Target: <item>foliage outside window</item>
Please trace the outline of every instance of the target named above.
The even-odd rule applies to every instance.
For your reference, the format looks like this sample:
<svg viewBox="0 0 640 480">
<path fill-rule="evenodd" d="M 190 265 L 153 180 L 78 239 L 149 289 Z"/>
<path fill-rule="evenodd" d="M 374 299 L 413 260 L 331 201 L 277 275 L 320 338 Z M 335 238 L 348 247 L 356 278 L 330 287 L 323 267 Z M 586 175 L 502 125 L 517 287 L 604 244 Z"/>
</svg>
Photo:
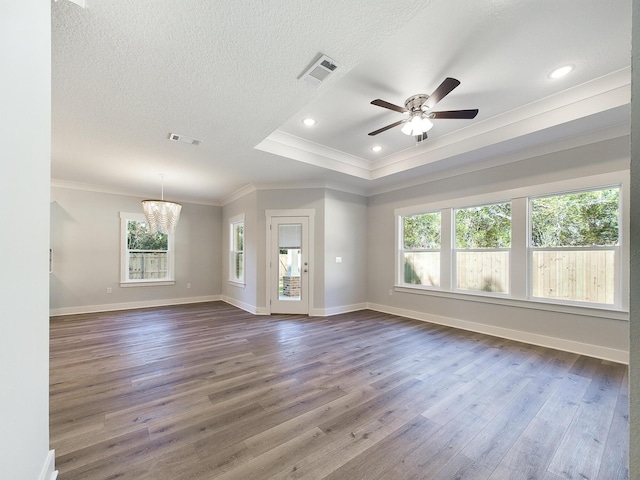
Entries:
<svg viewBox="0 0 640 480">
<path fill-rule="evenodd" d="M 441 212 L 436 212 L 401 217 L 402 227 L 402 239 L 403 283 L 439 287 L 440 283 L 440 258 L 441 236 Z"/>
<path fill-rule="evenodd" d="M 529 199 L 530 216 L 531 295 L 535 297 L 605 304 L 614 304 L 616 300 L 616 264 L 619 253 L 619 212 L 620 188 L 608 188 L 599 190 L 577 192 Z"/>
<path fill-rule="evenodd" d="M 506 202 L 459 209 L 455 211 L 455 245 L 456 285 L 458 289 L 504 293 L 509 293 L 509 259 L 511 243 L 511 202 Z"/>
<path fill-rule="evenodd" d="M 122 260 L 122 283 L 140 283 L 173 281 L 173 262 L 172 247 L 173 235 L 159 233 L 151 234 L 146 220 L 142 214 L 121 214 L 123 233 Z"/>
<path fill-rule="evenodd" d="M 230 280 L 239 283 L 244 283 L 245 276 L 244 259 L 244 215 L 233 217 L 230 221 Z"/>
</svg>

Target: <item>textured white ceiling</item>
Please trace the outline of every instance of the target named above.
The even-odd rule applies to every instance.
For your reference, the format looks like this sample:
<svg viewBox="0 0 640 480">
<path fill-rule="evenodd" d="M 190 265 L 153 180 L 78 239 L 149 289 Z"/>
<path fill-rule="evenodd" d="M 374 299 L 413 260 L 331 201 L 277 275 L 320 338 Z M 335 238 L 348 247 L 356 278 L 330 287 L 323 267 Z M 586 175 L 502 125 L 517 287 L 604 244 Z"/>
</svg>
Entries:
<svg viewBox="0 0 640 480">
<path fill-rule="evenodd" d="M 292 1 L 122 0 L 86 0 L 86 10 L 68 1 L 52 2 L 52 177 L 55 182 L 70 182 L 129 192 L 158 193 L 160 172 L 165 174 L 165 193 L 174 199 L 219 203 L 250 184 L 258 186 L 327 185 L 367 194 L 395 187 L 405 180 L 450 169 L 473 168 L 523 148 L 606 130 L 612 137 L 628 132 L 631 2 L 627 0 L 515 0 L 353 1 L 318 0 Z M 463 83 L 440 103 L 437 109 L 480 108 L 476 120 L 436 120 L 428 141 L 418 146 L 396 128 L 372 138 L 367 133 L 402 118 L 400 114 L 368 104 L 377 97 L 401 106 L 409 95 L 432 92 L 446 76 L 456 77 Z M 340 66 L 318 89 L 297 78 L 322 52 L 335 60 Z M 573 74 L 553 82 L 546 77 L 552 68 L 569 63 L 575 66 Z M 202 140 L 199 147 L 168 141 L 169 132 Z M 300 120 L 309 114 L 319 121 L 313 129 L 302 126 Z M 369 151 L 374 142 L 384 147 L 379 155 Z"/>
</svg>

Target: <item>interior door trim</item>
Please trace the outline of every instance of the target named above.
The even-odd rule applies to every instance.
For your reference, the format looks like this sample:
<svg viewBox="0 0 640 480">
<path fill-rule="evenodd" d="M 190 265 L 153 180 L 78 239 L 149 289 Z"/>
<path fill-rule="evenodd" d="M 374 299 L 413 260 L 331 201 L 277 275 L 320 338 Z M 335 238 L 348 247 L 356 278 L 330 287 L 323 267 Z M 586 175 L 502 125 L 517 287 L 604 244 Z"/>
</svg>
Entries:
<svg viewBox="0 0 640 480">
<path fill-rule="evenodd" d="M 308 294 L 309 314 L 314 311 L 314 281 L 315 273 L 314 238 L 314 225 L 315 209 L 271 209 L 265 210 L 266 224 L 266 249 L 265 270 L 266 282 L 265 289 L 266 308 L 265 310 L 267 315 L 271 315 L 271 269 L 269 264 L 271 257 L 271 226 L 273 217 L 308 217 L 308 234 L 309 248 L 308 257 L 312 267 L 308 279 Z"/>
</svg>

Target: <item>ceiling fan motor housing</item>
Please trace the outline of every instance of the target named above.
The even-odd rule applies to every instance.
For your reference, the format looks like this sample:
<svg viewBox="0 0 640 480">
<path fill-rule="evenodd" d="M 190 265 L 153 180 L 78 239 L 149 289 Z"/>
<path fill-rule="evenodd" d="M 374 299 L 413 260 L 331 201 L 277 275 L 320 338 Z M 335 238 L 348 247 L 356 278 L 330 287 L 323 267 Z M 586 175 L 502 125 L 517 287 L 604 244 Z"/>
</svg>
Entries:
<svg viewBox="0 0 640 480">
<path fill-rule="evenodd" d="M 405 108 L 411 112 L 426 111 L 427 107 L 422 108 L 430 96 L 426 94 L 418 94 L 408 98 L 405 102 Z"/>
</svg>

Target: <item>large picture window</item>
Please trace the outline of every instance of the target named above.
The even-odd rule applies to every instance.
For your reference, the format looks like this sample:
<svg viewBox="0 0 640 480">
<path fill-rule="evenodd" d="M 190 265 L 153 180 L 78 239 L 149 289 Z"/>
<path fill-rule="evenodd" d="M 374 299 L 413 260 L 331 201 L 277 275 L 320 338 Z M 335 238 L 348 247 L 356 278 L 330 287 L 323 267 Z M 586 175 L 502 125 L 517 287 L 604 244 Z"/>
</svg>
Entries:
<svg viewBox="0 0 640 480">
<path fill-rule="evenodd" d="M 459 209 L 455 210 L 455 245 L 456 285 L 457 289 L 505 293 L 509 293 L 509 258 L 511 242 L 511 202 L 506 202 Z"/>
<path fill-rule="evenodd" d="M 531 296 L 549 299 L 556 299 L 613 305 L 616 301 L 616 265 L 619 253 L 619 187 L 534 198 L 529 200 L 530 223 Z"/>
<path fill-rule="evenodd" d="M 559 308 L 551 305 L 563 304 L 563 308 L 592 308 L 625 311 L 628 307 L 629 248 L 625 243 L 629 227 L 628 198 L 624 193 L 629 178 L 623 171 L 545 184 L 416 206 L 396 208 L 396 288 L 403 292 L 456 298 L 473 296 L 476 301 L 525 305 L 540 309 Z"/>
<path fill-rule="evenodd" d="M 146 284 L 156 284 L 160 282 L 168 282 L 173 283 L 173 235 L 159 233 L 151 234 L 146 220 L 142 214 L 129 214 L 121 213 L 122 242 L 121 251 L 121 284 L 139 285 Z"/>
<path fill-rule="evenodd" d="M 440 258 L 441 236 L 441 212 L 436 212 L 401 217 L 402 227 L 402 283 L 440 287 Z"/>
</svg>

